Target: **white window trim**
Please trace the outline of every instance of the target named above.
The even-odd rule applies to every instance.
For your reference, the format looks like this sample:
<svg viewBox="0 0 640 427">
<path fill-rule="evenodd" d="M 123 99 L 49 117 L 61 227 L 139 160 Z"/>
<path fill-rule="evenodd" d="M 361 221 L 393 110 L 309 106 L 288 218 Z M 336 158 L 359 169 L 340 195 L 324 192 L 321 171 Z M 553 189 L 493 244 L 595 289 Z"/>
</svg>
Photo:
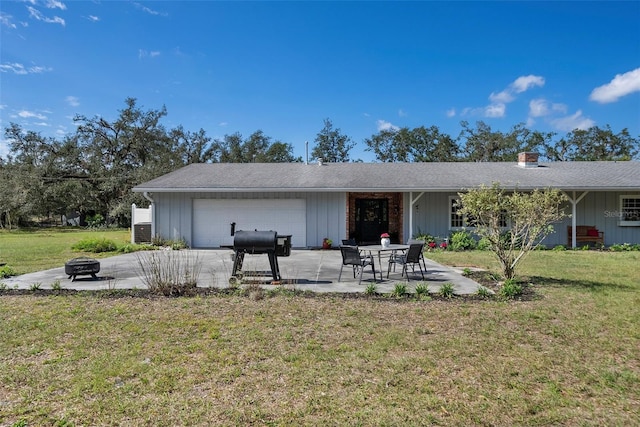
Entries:
<svg viewBox="0 0 640 427">
<path fill-rule="evenodd" d="M 625 220 L 629 216 L 625 214 L 623 204 L 624 199 L 633 199 L 640 200 L 640 195 L 621 195 L 619 199 L 619 210 L 616 214 L 619 218 L 618 222 L 618 226 L 640 226 L 640 220 Z"/>
<path fill-rule="evenodd" d="M 475 230 L 477 227 L 465 225 L 466 221 L 463 217 L 463 226 L 452 226 L 452 209 L 453 201 L 459 201 L 460 198 L 456 196 L 449 196 L 448 207 L 448 229 L 453 231 L 466 230 Z M 511 227 L 509 222 L 507 219 L 507 223 L 506 227 L 501 227 L 502 230 L 509 230 Z"/>
</svg>

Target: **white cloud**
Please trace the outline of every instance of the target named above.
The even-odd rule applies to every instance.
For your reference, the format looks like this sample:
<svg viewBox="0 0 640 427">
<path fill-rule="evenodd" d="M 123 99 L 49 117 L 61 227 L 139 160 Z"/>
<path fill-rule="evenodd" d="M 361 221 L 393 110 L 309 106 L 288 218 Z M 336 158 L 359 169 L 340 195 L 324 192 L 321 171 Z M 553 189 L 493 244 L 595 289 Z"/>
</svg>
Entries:
<svg viewBox="0 0 640 427">
<path fill-rule="evenodd" d="M 0 12 L 0 25 L 13 29 L 16 29 L 17 27 L 12 21 L 13 16 Z"/>
<path fill-rule="evenodd" d="M 535 86 L 539 86 L 540 87 L 544 86 L 545 82 L 544 78 L 540 76 L 529 75 L 527 76 L 522 76 L 517 78 L 510 86 L 511 90 L 512 90 L 516 93 L 521 93 Z"/>
<path fill-rule="evenodd" d="M 538 98 L 540 99 L 534 99 L 529 102 L 529 117 L 540 117 L 545 116 L 549 114 L 550 110 L 548 102 L 544 99 Z"/>
<path fill-rule="evenodd" d="M 20 110 L 17 115 L 22 118 L 36 118 L 40 120 L 45 120 L 48 118 L 47 117 L 41 114 L 25 110 Z"/>
<path fill-rule="evenodd" d="M 618 99 L 631 93 L 640 91 L 640 68 L 635 68 L 637 69 L 621 74 L 617 74 L 610 83 L 598 87 L 593 90 L 590 95 L 590 100 L 602 103 L 609 103 L 618 101 Z"/>
<path fill-rule="evenodd" d="M 153 58 L 158 56 L 162 53 L 159 51 L 148 51 L 143 49 L 139 49 L 139 56 L 138 54 L 139 59 L 143 59 L 144 58 L 149 57 Z"/>
<path fill-rule="evenodd" d="M 506 110 L 506 105 L 503 103 L 495 103 L 485 107 L 484 112 L 485 117 L 493 118 L 497 118 L 504 117 Z"/>
<path fill-rule="evenodd" d="M 450 118 L 455 117 L 456 115 L 456 109 L 454 108 L 452 108 L 446 111 L 446 116 Z"/>
<path fill-rule="evenodd" d="M 66 5 L 63 3 L 59 1 L 55 0 L 47 0 L 45 3 L 45 7 L 52 9 L 53 9 L 57 8 L 62 10 L 66 10 Z"/>
<path fill-rule="evenodd" d="M 498 118 L 506 116 L 506 105 L 512 102 L 516 99 L 516 95 L 536 86 L 544 86 L 545 80 L 542 76 L 529 75 L 519 77 L 511 83 L 503 90 L 497 93 L 493 92 L 488 96 L 491 104 L 481 109 L 472 109 L 468 108 L 463 110 L 464 113 L 478 114 L 490 118 Z"/>
<path fill-rule="evenodd" d="M 492 92 L 489 97 L 490 101 L 494 102 L 495 103 L 507 103 L 511 102 L 515 99 L 508 90 L 505 90 L 501 92 L 497 94 L 496 94 Z"/>
<path fill-rule="evenodd" d="M 65 99 L 65 100 L 70 106 L 75 107 L 79 106 L 80 105 L 79 98 L 78 98 L 74 96 L 67 96 Z"/>
<path fill-rule="evenodd" d="M 407 114 L 403 109 L 399 109 L 398 112 L 398 116 L 401 117 L 406 117 L 407 115 Z"/>
<path fill-rule="evenodd" d="M 134 6 L 146 13 L 156 16 L 167 16 L 168 14 L 164 12 L 160 12 L 149 8 L 137 2 L 133 2 Z"/>
<path fill-rule="evenodd" d="M 226 122 L 221 122 L 217 125 L 221 127 L 225 127 L 229 124 Z"/>
<path fill-rule="evenodd" d="M 48 67 L 36 66 L 26 67 L 22 64 L 18 63 L 8 63 L 4 64 L 0 64 L 0 72 L 12 72 L 16 74 L 22 75 L 31 74 L 39 74 L 45 72 L 52 71 L 52 68 Z"/>
<path fill-rule="evenodd" d="M 399 130 L 399 127 L 394 125 L 391 123 L 384 120 L 377 120 L 377 123 L 376 121 L 378 131 L 387 130 Z"/>
<path fill-rule="evenodd" d="M 578 110 L 574 115 L 568 116 L 552 120 L 551 122 L 554 127 L 558 130 L 568 132 L 578 129 L 585 130 L 590 128 L 595 125 L 595 121 L 592 120 L 583 116 L 581 110 Z"/>
<path fill-rule="evenodd" d="M 40 11 L 30 6 L 26 8 L 30 11 L 29 12 L 30 17 L 43 22 L 47 23 L 51 23 L 60 24 L 65 27 L 65 21 L 64 19 L 57 16 L 55 16 L 52 18 L 47 17 L 43 15 Z"/>
<path fill-rule="evenodd" d="M 100 21 L 100 18 L 97 16 L 93 15 L 89 15 L 87 18 L 89 21 L 96 22 Z"/>
</svg>

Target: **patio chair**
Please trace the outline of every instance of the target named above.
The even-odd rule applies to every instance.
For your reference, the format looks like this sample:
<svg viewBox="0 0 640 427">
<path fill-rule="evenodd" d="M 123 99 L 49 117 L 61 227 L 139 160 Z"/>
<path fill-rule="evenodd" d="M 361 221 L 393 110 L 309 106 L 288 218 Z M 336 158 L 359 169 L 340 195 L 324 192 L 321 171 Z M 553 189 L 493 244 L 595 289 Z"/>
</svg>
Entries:
<svg viewBox="0 0 640 427">
<path fill-rule="evenodd" d="M 424 281 L 424 271 L 422 267 L 421 260 L 423 261 L 423 254 L 424 242 L 420 243 L 416 242 L 411 244 L 407 252 L 400 254 L 392 254 L 389 259 L 389 263 L 387 273 L 387 278 L 389 277 L 389 273 L 391 268 L 391 264 L 394 264 L 394 272 L 395 270 L 395 264 L 402 264 L 403 267 L 401 277 L 403 277 L 405 273 L 408 281 L 409 277 L 407 269 L 407 265 L 411 265 L 413 274 L 415 271 L 415 265 L 418 265 L 423 279 Z"/>
<path fill-rule="evenodd" d="M 340 282 L 342 273 L 344 266 L 351 266 L 353 270 L 353 277 L 356 278 L 356 272 L 358 272 L 358 286 L 361 283 L 363 271 L 366 266 L 371 265 L 372 270 L 374 277 L 374 282 L 376 280 L 374 261 L 373 257 L 370 255 L 362 255 L 357 247 L 358 246 L 349 246 L 341 245 L 340 247 L 342 258 L 342 263 L 338 280 Z"/>
<path fill-rule="evenodd" d="M 420 253 L 420 257 L 425 273 L 427 270 L 426 263 L 424 255 L 424 247 L 427 243 L 423 240 L 416 240 L 412 239 L 407 242 L 408 245 L 415 244 L 422 244 L 423 248 L 423 249 Z"/>
<path fill-rule="evenodd" d="M 357 246 L 357 244 L 356 239 L 352 238 L 348 239 L 343 239 L 342 241 L 342 245 L 349 246 Z"/>
</svg>

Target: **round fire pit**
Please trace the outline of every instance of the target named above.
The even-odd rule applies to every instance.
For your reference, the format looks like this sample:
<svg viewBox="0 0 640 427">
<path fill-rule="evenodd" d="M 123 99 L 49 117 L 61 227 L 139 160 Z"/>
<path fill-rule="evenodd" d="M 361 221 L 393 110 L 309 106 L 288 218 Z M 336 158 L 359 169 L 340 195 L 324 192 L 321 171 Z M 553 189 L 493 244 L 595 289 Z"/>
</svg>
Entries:
<svg viewBox="0 0 640 427">
<path fill-rule="evenodd" d="M 93 279 L 97 279 L 96 273 L 100 272 L 100 265 L 99 261 L 91 258 L 85 257 L 78 257 L 80 258 L 75 258 L 65 263 L 65 274 L 67 274 L 72 281 L 75 281 L 77 275 L 91 275 Z"/>
</svg>

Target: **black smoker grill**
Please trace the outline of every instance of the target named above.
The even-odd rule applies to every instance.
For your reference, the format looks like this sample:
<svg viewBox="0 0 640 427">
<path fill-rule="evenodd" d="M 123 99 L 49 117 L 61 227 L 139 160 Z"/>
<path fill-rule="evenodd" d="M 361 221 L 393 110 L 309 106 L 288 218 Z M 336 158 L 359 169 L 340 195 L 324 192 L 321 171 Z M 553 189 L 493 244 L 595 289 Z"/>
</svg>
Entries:
<svg viewBox="0 0 640 427">
<path fill-rule="evenodd" d="M 267 275 L 262 272 L 248 272 L 242 273 L 242 267 L 245 254 L 257 255 L 258 254 L 268 254 L 271 270 L 270 272 L 274 282 L 279 282 L 281 279 L 278 263 L 278 256 L 289 256 L 291 248 L 291 236 L 278 236 L 276 231 L 246 231 L 240 230 L 234 232 L 234 244 L 233 248 L 235 252 L 232 274 L 229 280 L 230 284 L 235 284 L 242 280 L 245 275 L 250 276 L 254 276 Z"/>
</svg>

